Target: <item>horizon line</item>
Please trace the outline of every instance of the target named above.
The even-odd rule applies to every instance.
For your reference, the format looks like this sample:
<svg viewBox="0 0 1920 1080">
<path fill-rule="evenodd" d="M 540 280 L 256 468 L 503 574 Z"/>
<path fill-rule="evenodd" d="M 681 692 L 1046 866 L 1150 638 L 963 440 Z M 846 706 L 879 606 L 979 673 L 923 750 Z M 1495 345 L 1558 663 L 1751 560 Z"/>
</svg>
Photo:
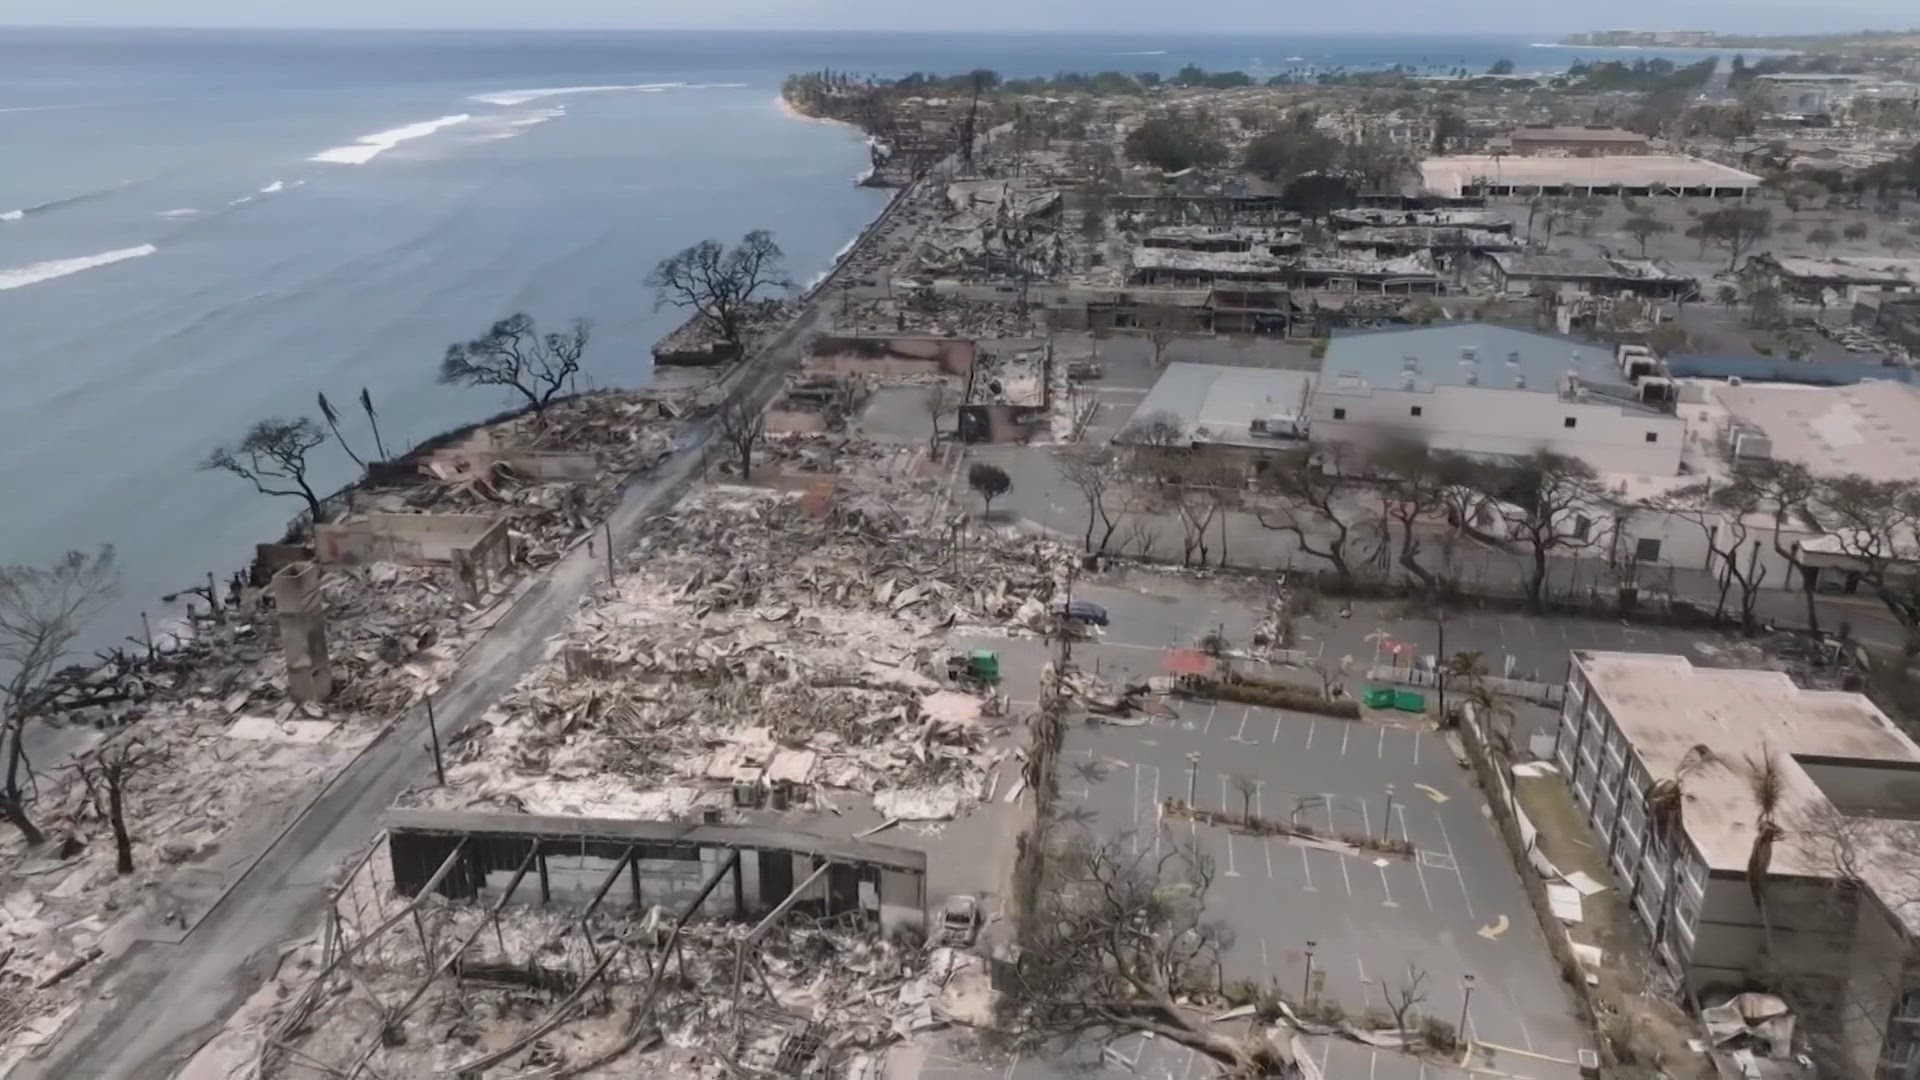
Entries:
<svg viewBox="0 0 1920 1080">
<path fill-rule="evenodd" d="M 1254 39 L 1269 38 L 1282 39 L 1331 36 L 1444 38 L 1556 36 L 1607 32 L 1606 28 L 1581 30 L 1551 29 L 1513 30 L 1378 30 L 1370 29 L 1199 33 L 1189 30 L 1120 29 L 1092 31 L 1067 27 L 993 28 L 946 27 L 927 29 L 876 27 L 838 28 L 770 28 L 762 26 L 571 26 L 345 25 L 291 25 L 188 23 L 167 25 L 130 23 L 0 23 L 0 31 L 84 31 L 362 33 L 410 33 L 433 32 L 487 34 L 644 33 L 719 33 L 761 36 L 802 34 L 865 37 L 896 35 L 940 36 L 945 35 L 1013 36 L 1055 34 L 1094 38 L 1150 37 L 1165 40 Z M 1827 37 L 1840 38 L 1859 33 L 1920 33 L 1920 27 L 1868 26 L 1839 31 L 1790 31 L 1691 29 L 1684 31 L 1729 36 Z"/>
</svg>

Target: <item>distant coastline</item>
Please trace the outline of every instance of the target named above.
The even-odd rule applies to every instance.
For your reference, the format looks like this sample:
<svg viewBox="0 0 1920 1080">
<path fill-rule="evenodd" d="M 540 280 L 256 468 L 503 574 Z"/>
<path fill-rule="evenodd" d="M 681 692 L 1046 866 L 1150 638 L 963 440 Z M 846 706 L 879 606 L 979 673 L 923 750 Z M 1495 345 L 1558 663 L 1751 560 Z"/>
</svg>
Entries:
<svg viewBox="0 0 1920 1080">
<path fill-rule="evenodd" d="M 1920 29 L 1897 31 L 1862 31 L 1833 34 L 1752 35 L 1700 30 L 1632 30 L 1617 29 L 1582 32 L 1566 36 L 1553 43 L 1561 46 L 1596 48 L 1650 48 L 1733 49 L 1787 51 L 1846 51 L 1870 49 L 1920 50 Z"/>
</svg>

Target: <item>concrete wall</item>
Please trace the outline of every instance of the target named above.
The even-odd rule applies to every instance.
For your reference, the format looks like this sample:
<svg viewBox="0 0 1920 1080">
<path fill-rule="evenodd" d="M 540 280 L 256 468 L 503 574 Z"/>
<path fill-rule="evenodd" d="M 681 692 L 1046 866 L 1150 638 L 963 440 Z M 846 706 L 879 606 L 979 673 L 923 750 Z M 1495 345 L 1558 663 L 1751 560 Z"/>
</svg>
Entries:
<svg viewBox="0 0 1920 1080">
<path fill-rule="evenodd" d="M 1488 387 L 1446 387 L 1409 391 L 1397 388 L 1345 387 L 1322 379 L 1309 406 L 1313 441 L 1383 444 L 1401 442 L 1460 452 L 1521 456 L 1544 450 L 1585 460 L 1600 472 L 1645 476 L 1669 476 L 1678 474 L 1686 427 L 1679 417 L 1638 413 L 1596 399 L 1584 403 L 1562 401 L 1552 393 Z M 1567 417 L 1576 420 L 1573 428 L 1565 427 Z"/>
<path fill-rule="evenodd" d="M 451 565 L 458 553 L 484 554 L 505 537 L 506 523 L 487 515 L 447 514 L 374 514 L 346 524 L 325 523 L 314 526 L 316 557 L 322 563 L 359 564 L 377 562 L 394 562 L 412 565 Z"/>
</svg>

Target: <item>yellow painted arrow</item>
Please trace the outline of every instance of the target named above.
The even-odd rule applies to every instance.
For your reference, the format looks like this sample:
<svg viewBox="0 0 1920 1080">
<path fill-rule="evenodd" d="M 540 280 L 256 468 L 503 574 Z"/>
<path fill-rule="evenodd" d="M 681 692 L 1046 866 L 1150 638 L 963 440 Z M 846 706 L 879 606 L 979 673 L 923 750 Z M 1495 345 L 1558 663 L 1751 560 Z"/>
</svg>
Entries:
<svg viewBox="0 0 1920 1080">
<path fill-rule="evenodd" d="M 1443 803 L 1449 800 L 1449 796 L 1436 788 L 1423 783 L 1417 783 L 1413 785 L 1420 790 L 1436 803 Z"/>
<path fill-rule="evenodd" d="M 1479 929 L 1477 934 L 1489 940 L 1496 940 L 1510 928 L 1509 918 L 1504 914 L 1500 914 L 1494 923 Z"/>
</svg>

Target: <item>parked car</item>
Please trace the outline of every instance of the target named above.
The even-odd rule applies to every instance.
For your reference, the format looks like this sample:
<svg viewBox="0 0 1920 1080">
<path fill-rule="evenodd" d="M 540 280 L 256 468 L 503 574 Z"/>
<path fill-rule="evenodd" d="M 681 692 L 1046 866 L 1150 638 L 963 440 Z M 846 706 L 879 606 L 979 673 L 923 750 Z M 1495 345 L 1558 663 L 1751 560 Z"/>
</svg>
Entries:
<svg viewBox="0 0 1920 1080">
<path fill-rule="evenodd" d="M 956 894 L 948 898 L 943 910 L 938 944 L 950 947 L 963 948 L 971 945 L 977 935 L 981 921 L 979 905 L 974 895 Z"/>
<path fill-rule="evenodd" d="M 1070 600 L 1056 604 L 1054 611 L 1058 617 L 1068 620 L 1096 626 L 1105 627 L 1111 623 L 1108 611 L 1103 606 L 1083 600 Z"/>
</svg>

